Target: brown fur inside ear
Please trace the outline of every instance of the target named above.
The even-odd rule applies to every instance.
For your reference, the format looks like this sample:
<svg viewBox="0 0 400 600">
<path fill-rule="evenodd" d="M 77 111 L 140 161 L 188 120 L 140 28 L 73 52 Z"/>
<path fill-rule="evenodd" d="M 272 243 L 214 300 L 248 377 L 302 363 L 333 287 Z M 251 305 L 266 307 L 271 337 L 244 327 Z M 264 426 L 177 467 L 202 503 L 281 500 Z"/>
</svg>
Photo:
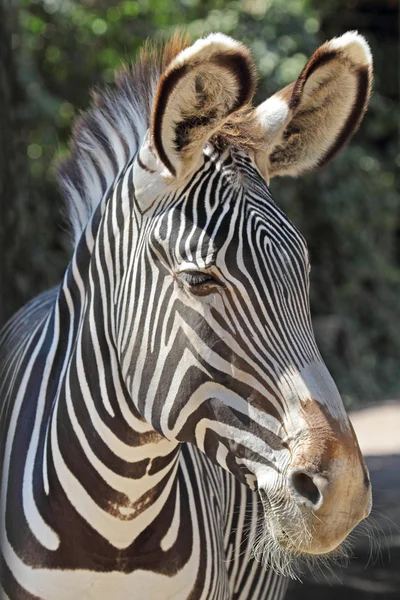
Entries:
<svg viewBox="0 0 400 600">
<path fill-rule="evenodd" d="M 356 64 L 340 49 L 329 49 L 329 45 L 325 45 L 316 51 L 303 70 L 296 82 L 284 90 L 283 96 L 293 112 L 293 116 L 269 156 L 269 175 L 296 175 L 302 172 L 321 167 L 334 157 L 341 148 L 346 144 L 357 129 L 365 112 L 371 91 L 372 75 L 372 68 L 370 64 Z"/>
<path fill-rule="evenodd" d="M 372 59 L 367 42 L 356 32 L 349 32 L 326 43 L 317 50 L 305 66 L 297 80 L 260 105 L 254 112 L 260 128 L 264 132 L 266 143 L 264 148 L 255 151 L 256 162 L 263 173 L 270 177 L 278 175 L 296 175 L 325 165 L 346 144 L 357 129 L 366 110 L 371 91 L 372 79 Z"/>
<path fill-rule="evenodd" d="M 152 137 L 155 148 L 161 160 L 173 175 L 187 173 L 195 163 L 205 144 L 223 125 L 228 116 L 238 110 L 250 100 L 254 92 L 255 84 L 254 68 L 250 53 L 247 48 L 225 36 L 216 35 L 200 41 L 176 58 L 161 77 L 157 90 L 152 120 Z"/>
</svg>

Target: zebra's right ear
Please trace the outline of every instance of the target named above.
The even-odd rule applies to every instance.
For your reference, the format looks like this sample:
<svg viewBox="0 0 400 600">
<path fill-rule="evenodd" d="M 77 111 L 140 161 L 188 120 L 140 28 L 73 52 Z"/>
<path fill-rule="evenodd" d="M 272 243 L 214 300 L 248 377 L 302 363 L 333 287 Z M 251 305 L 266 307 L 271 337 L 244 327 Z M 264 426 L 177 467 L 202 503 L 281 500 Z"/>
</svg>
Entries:
<svg viewBox="0 0 400 600">
<path fill-rule="evenodd" d="M 158 84 L 151 124 L 152 141 L 159 158 L 173 176 L 180 177 L 186 175 L 197 166 L 205 144 L 221 126 L 229 115 L 250 101 L 253 95 L 255 86 L 255 73 L 251 53 L 245 46 L 222 34 L 213 34 L 204 39 L 201 39 L 178 54 L 167 67 Z"/>
</svg>

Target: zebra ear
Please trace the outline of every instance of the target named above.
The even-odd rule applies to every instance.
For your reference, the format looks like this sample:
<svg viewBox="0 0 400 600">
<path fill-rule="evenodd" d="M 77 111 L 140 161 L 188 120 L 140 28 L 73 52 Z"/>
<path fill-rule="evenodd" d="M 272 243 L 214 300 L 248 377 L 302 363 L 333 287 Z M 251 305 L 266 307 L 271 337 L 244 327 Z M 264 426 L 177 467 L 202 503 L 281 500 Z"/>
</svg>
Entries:
<svg viewBox="0 0 400 600">
<path fill-rule="evenodd" d="M 356 32 L 348 32 L 342 36 L 325 43 L 314 53 L 303 69 L 297 80 L 260 105 L 253 113 L 258 125 L 264 133 L 267 141 L 266 148 L 256 154 L 256 162 L 262 172 L 268 177 L 279 175 L 296 175 L 324 166 L 346 144 L 357 129 L 365 112 L 371 91 L 372 79 L 372 59 L 369 47 L 365 39 Z"/>
<path fill-rule="evenodd" d="M 201 39 L 178 54 L 162 75 L 157 88 L 151 126 L 152 140 L 158 156 L 173 176 L 179 177 L 186 174 L 196 166 L 205 144 L 224 122 L 229 115 L 251 100 L 255 86 L 255 76 L 253 62 L 249 51 L 245 46 L 222 34 L 213 34 L 204 39 Z"/>
</svg>

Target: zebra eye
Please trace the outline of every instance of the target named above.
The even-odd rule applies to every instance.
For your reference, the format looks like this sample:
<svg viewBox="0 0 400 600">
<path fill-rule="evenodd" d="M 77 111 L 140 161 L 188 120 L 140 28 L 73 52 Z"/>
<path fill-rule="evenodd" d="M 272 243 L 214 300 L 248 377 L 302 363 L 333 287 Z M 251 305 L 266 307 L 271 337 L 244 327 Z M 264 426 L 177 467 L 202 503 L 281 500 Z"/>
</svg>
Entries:
<svg viewBox="0 0 400 600">
<path fill-rule="evenodd" d="M 195 288 L 200 287 L 206 284 L 217 283 L 216 279 L 210 274 L 198 271 L 187 271 L 181 273 L 180 276 L 183 281 L 191 287 Z"/>
</svg>

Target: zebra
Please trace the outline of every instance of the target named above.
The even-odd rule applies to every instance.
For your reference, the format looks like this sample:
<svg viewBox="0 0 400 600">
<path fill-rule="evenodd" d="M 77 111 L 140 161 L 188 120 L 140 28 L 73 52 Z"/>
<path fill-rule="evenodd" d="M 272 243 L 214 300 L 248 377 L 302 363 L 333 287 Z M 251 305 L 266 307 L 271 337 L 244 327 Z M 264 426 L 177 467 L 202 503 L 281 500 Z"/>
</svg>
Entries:
<svg viewBox="0 0 400 600">
<path fill-rule="evenodd" d="M 295 82 L 253 108 L 256 73 L 249 48 L 219 32 L 190 43 L 179 33 L 163 46 L 146 45 L 137 62 L 118 73 L 115 85 L 95 94 L 92 106 L 76 122 L 70 154 L 58 167 L 60 185 L 67 206 L 76 245 L 62 283 L 28 303 L 3 328 L 0 340 L 0 476 L 0 593 L 2 600 L 202 599 L 281 600 L 301 561 L 344 554 L 346 536 L 371 511 L 371 489 L 368 472 L 338 391 L 318 351 L 312 329 L 309 302 L 309 257 L 305 239 L 271 198 L 269 183 L 273 176 L 297 175 L 325 165 L 345 144 L 360 124 L 371 91 L 372 61 L 368 43 L 355 31 L 324 43 L 312 55 Z"/>
</svg>

